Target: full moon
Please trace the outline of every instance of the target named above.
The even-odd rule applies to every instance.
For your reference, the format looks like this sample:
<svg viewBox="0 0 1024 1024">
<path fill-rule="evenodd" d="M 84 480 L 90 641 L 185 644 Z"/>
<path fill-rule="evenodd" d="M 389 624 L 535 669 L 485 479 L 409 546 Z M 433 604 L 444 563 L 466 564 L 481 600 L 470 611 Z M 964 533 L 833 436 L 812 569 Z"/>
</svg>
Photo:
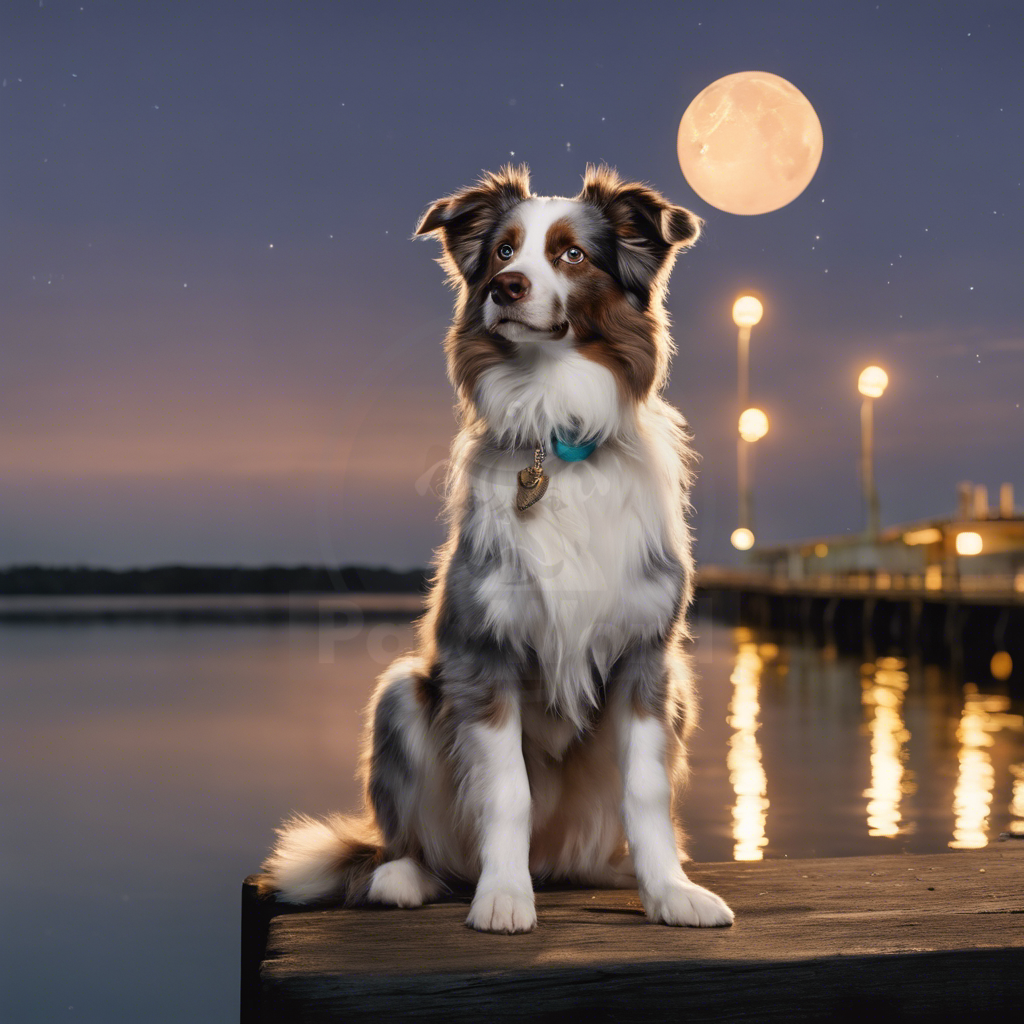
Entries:
<svg viewBox="0 0 1024 1024">
<path fill-rule="evenodd" d="M 719 209 L 732 214 L 751 215 L 767 213 L 787 205 L 804 191 L 816 172 L 822 154 L 823 136 L 820 122 L 809 100 L 787 80 L 768 72 L 752 71 L 728 75 L 707 86 L 689 105 L 680 122 L 677 140 L 678 159 L 687 182 L 702 200 Z"/>
</svg>

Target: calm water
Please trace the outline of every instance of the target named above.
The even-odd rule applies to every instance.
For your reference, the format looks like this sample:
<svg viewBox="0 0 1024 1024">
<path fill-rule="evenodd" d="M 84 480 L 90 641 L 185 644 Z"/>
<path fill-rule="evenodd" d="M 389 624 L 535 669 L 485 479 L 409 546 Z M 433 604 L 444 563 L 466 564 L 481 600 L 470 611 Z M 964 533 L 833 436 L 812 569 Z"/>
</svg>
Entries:
<svg viewBox="0 0 1024 1024">
<path fill-rule="evenodd" d="M 6 1021 L 229 1021 L 237 1017 L 238 885 L 263 857 L 274 825 L 292 809 L 320 812 L 352 806 L 358 793 L 353 778 L 360 715 L 374 674 L 411 640 L 408 623 L 380 623 L 353 633 L 321 634 L 315 626 L 44 625 L 0 627 L 3 862 L 6 879 L 0 1018 Z M 702 677 L 702 727 L 694 739 L 687 823 L 694 859 L 831 856 L 986 845 L 1004 831 L 1024 831 L 1024 709 L 986 679 L 960 685 L 939 671 L 885 658 L 867 666 L 816 650 L 777 647 L 746 633 L 706 621 L 699 624 L 698 667 Z"/>
</svg>

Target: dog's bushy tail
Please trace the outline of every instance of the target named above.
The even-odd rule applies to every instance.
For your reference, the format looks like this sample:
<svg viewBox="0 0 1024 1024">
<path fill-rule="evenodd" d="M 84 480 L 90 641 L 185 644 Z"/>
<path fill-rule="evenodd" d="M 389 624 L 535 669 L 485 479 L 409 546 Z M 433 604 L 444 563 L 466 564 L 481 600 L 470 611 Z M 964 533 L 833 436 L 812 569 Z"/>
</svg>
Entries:
<svg viewBox="0 0 1024 1024">
<path fill-rule="evenodd" d="M 320 819 L 299 814 L 286 821 L 277 831 L 278 838 L 272 852 L 262 866 L 264 889 L 277 892 L 277 898 L 288 903 L 303 904 L 325 899 L 342 899 L 347 907 L 365 902 L 374 871 L 383 861 L 382 839 L 376 825 L 369 816 L 336 814 Z"/>
</svg>

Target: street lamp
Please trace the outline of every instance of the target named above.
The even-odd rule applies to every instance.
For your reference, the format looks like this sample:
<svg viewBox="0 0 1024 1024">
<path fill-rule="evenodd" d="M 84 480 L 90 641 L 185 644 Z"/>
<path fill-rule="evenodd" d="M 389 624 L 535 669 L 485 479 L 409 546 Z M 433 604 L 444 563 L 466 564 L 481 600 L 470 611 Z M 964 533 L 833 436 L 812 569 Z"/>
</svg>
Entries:
<svg viewBox="0 0 1024 1024">
<path fill-rule="evenodd" d="M 958 554 L 964 556 L 974 556 L 982 553 L 983 549 L 983 539 L 979 533 L 972 531 L 964 531 L 957 534 L 955 540 L 955 547 Z"/>
<path fill-rule="evenodd" d="M 752 407 L 741 412 L 738 424 L 739 434 L 743 440 L 752 443 L 762 438 L 767 434 L 769 427 L 769 421 L 767 416 L 760 408 Z"/>
<path fill-rule="evenodd" d="M 760 410 L 749 408 L 749 347 L 751 328 L 759 322 L 763 315 L 763 304 L 754 296 L 744 294 L 735 301 L 732 311 L 733 320 L 738 328 L 738 422 L 739 434 L 737 455 L 739 516 L 739 525 L 732 535 L 733 546 L 742 551 L 748 550 L 753 546 L 754 536 L 752 529 L 752 505 L 748 463 L 748 445 L 764 436 L 768 428 L 767 416 Z"/>
<path fill-rule="evenodd" d="M 755 540 L 754 535 L 750 529 L 744 527 L 740 527 L 733 531 L 730 539 L 732 544 L 737 550 L 746 551 L 750 549 L 753 545 Z"/>
<path fill-rule="evenodd" d="M 863 493 L 867 514 L 867 532 L 869 540 L 873 542 L 877 541 L 880 529 L 879 501 L 874 475 L 873 408 L 875 399 L 882 396 L 888 384 L 888 374 L 880 367 L 872 365 L 865 368 L 861 373 L 858 380 L 858 389 L 863 397 L 861 408 L 861 460 Z"/>
</svg>

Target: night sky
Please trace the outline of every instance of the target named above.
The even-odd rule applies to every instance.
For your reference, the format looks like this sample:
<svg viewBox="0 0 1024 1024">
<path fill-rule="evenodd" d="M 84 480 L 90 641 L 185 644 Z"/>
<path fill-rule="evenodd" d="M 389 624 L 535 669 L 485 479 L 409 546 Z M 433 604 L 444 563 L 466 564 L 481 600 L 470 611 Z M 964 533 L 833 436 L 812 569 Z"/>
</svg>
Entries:
<svg viewBox="0 0 1024 1024">
<path fill-rule="evenodd" d="M 752 399 L 771 415 L 772 431 L 755 452 L 755 523 L 760 543 L 860 529 L 857 373 L 871 361 L 888 368 L 891 387 L 877 404 L 878 474 L 884 524 L 951 511 L 958 480 L 1024 485 L 1024 258 L 1023 12 L 1019 4 L 822 3 L 420 4 L 155 2 L 140 4 L 9 0 L 0 12 L 0 187 L 0 561 L 130 566 L 176 561 L 423 564 L 442 535 L 436 491 L 455 420 L 439 346 L 452 309 L 432 240 L 410 240 L 425 205 L 509 160 L 528 162 L 539 194 L 576 194 L 585 162 L 605 160 L 707 218 L 704 239 L 677 263 L 669 302 L 678 348 L 668 395 L 690 419 L 703 460 L 696 494 L 698 553 L 704 560 L 726 560 L 736 517 L 734 296 L 752 288 L 767 307 L 752 340 Z M 806 192 L 786 208 L 760 217 L 730 216 L 704 204 L 685 183 L 674 152 L 678 121 L 692 98 L 716 78 L 741 70 L 768 70 L 793 82 L 815 105 L 825 134 L 822 164 Z"/>
</svg>

